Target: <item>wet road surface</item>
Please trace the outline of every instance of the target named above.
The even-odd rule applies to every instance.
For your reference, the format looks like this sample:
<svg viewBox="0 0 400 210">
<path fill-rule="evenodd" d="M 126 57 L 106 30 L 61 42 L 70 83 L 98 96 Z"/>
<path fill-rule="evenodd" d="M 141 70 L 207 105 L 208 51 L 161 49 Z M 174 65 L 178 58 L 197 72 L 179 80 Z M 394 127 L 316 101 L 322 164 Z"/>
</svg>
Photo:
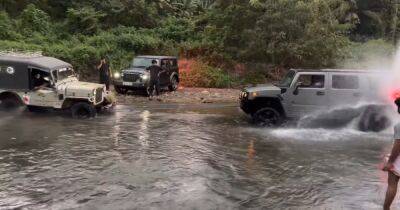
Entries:
<svg viewBox="0 0 400 210">
<path fill-rule="evenodd" d="M 29 209 L 242 209 L 246 208 L 261 209 L 322 209 L 379 209 L 383 201 L 386 175 L 377 169 L 382 156 L 390 150 L 392 132 L 377 134 L 360 133 L 351 129 L 336 130 L 283 128 L 275 129 L 255 128 L 249 124 L 247 118 L 233 105 L 202 105 L 182 106 L 172 105 L 153 105 L 146 107 L 118 106 L 114 114 L 102 115 L 92 120 L 81 121 L 54 114 L 41 115 L 23 112 L 15 115 L 0 112 L 0 209 L 24 208 Z M 393 204 L 399 208 L 400 202 Z"/>
</svg>

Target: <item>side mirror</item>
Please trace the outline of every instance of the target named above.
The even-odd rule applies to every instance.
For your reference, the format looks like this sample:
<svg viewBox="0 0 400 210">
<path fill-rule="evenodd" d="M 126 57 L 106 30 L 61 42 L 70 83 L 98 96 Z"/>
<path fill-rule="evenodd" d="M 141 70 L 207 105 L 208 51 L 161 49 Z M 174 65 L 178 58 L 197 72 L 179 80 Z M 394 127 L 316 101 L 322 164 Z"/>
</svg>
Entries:
<svg viewBox="0 0 400 210">
<path fill-rule="evenodd" d="M 49 83 L 50 85 L 50 87 L 54 87 L 55 85 L 54 81 L 49 78 L 51 77 L 46 76 L 48 77 L 43 77 L 43 80 Z"/>
<path fill-rule="evenodd" d="M 303 84 L 302 82 L 298 82 L 295 87 L 295 89 L 293 93 L 294 95 L 298 95 L 299 93 L 299 88 L 304 85 Z"/>
</svg>

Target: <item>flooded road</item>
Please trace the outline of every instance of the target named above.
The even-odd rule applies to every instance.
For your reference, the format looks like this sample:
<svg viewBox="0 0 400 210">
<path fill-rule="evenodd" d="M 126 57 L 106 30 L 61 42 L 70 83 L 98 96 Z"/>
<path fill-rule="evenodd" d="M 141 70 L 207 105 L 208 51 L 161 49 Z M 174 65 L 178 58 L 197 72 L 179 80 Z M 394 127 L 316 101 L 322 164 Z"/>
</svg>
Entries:
<svg viewBox="0 0 400 210">
<path fill-rule="evenodd" d="M 311 208 L 348 209 L 380 209 L 385 191 L 385 174 L 377 169 L 382 155 L 389 151 L 392 139 L 390 131 L 382 134 L 367 134 L 348 129 L 337 130 L 284 128 L 271 130 L 252 127 L 237 107 L 229 105 L 201 105 L 195 106 L 153 105 L 148 107 L 118 106 L 114 114 L 100 116 L 92 120 L 80 121 L 60 116 L 25 113 L 15 116 L 2 113 L 0 120 L 0 209 L 24 208 L 31 209 L 238 209 L 248 208 L 287 209 Z M 396 202 L 394 206 L 399 207 L 400 203 Z"/>
</svg>

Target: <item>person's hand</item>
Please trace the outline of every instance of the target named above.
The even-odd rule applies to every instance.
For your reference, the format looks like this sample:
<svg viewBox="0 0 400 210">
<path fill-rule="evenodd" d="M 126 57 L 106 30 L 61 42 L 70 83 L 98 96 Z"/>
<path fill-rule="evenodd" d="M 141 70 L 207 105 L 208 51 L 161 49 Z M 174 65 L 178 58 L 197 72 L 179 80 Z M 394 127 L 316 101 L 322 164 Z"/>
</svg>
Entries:
<svg viewBox="0 0 400 210">
<path fill-rule="evenodd" d="M 385 171 L 389 171 L 393 170 L 394 166 L 393 163 L 387 162 L 384 166 L 382 170 Z"/>
</svg>

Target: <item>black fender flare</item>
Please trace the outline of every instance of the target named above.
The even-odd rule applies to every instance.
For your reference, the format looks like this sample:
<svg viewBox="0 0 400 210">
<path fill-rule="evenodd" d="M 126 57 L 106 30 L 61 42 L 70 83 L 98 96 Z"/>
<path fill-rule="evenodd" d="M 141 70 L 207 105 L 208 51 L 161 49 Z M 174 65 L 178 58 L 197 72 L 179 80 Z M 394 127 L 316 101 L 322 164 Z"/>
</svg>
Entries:
<svg viewBox="0 0 400 210">
<path fill-rule="evenodd" d="M 62 109 L 68 109 L 72 107 L 73 105 L 74 104 L 80 102 L 85 102 L 90 103 L 89 100 L 85 99 L 81 98 L 83 99 L 75 98 L 66 98 L 63 102 L 61 108 Z"/>
<path fill-rule="evenodd" d="M 170 81 L 173 80 L 171 79 L 175 77 L 179 80 L 177 81 L 180 82 L 179 74 L 175 72 L 173 72 L 170 77 Z"/>
<path fill-rule="evenodd" d="M 254 113 L 263 108 L 270 107 L 275 109 L 282 115 L 280 116 L 286 117 L 286 113 L 284 109 L 284 107 L 280 98 L 278 97 L 258 97 L 251 100 L 248 100 L 247 103 L 250 109 L 249 111 L 252 113 Z"/>
<path fill-rule="evenodd" d="M 17 93 L 9 91 L 4 91 L 6 92 L 1 92 L 0 95 L 0 100 L 2 100 L 6 98 L 13 98 L 17 100 L 20 105 L 25 105 L 25 104 L 23 100 Z"/>
</svg>

